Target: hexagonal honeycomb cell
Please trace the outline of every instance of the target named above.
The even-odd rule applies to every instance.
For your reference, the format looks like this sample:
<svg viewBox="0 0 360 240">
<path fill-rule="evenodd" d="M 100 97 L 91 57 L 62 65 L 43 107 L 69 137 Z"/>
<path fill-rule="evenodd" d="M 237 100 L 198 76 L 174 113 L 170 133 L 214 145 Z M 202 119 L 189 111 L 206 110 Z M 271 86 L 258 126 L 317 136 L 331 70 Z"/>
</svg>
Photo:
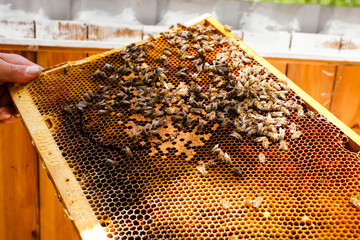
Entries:
<svg viewBox="0 0 360 240">
<path fill-rule="evenodd" d="M 110 96 L 119 92 L 120 87 L 112 84 L 109 79 L 97 79 L 92 76 L 97 69 L 102 69 L 106 63 L 118 69 L 126 63 L 120 53 L 124 48 L 75 64 L 65 65 L 42 75 L 27 88 L 40 114 L 51 121 L 50 131 L 62 156 L 72 171 L 86 199 L 107 237 L 111 239 L 263 239 L 271 238 L 292 239 L 351 239 L 360 237 L 360 211 L 349 203 L 349 197 L 360 197 L 360 158 L 358 153 L 349 150 L 345 147 L 349 139 L 338 127 L 321 116 L 297 118 L 295 111 L 291 110 L 287 120 L 296 124 L 303 134 L 300 138 L 292 140 L 286 134 L 289 150 L 285 151 L 272 143 L 266 150 L 250 136 L 243 135 L 241 141 L 229 135 L 233 132 L 231 127 L 220 128 L 217 122 L 210 122 L 199 132 L 194 127 L 178 128 L 170 121 L 159 130 L 159 135 L 153 139 L 142 137 L 136 142 L 132 141 L 133 131 L 151 122 L 150 118 L 137 114 L 130 114 L 127 106 L 116 106 L 114 112 L 101 115 L 95 107 L 69 114 L 64 110 L 64 106 L 77 105 L 89 90 L 97 94 L 101 86 L 111 85 Z M 216 160 L 211 150 L 216 144 L 232 158 L 232 166 L 217 160 L 216 165 L 208 168 L 206 177 L 197 170 L 198 163 Z M 182 80 L 175 76 L 179 64 L 189 68 L 194 68 L 190 60 L 181 61 L 175 56 L 169 56 L 167 71 L 168 82 L 176 88 Z M 161 54 L 160 49 L 171 46 L 162 36 L 154 40 L 154 49 L 149 51 L 145 63 L 149 66 L 164 67 L 156 60 Z M 204 89 L 208 89 L 213 80 L 207 74 L 201 73 L 199 83 Z M 211 63 L 224 46 L 214 46 L 214 52 L 206 53 L 206 60 Z M 295 93 L 290 89 L 285 99 L 304 104 Z M 125 157 L 122 150 L 127 145 L 131 150 L 133 156 Z M 254 58 L 248 66 L 262 66 Z M 239 168 L 242 174 L 234 174 L 232 168 Z M 278 78 L 271 74 L 272 79 Z"/>
</svg>

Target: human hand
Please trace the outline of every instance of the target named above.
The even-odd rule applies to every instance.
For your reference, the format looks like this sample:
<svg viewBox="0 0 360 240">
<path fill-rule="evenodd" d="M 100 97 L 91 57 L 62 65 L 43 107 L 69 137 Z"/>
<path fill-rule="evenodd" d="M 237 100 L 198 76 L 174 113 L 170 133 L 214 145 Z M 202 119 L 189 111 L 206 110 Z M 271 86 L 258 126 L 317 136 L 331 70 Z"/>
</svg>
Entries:
<svg viewBox="0 0 360 240">
<path fill-rule="evenodd" d="M 26 83 L 38 77 L 40 73 L 43 68 L 21 56 L 16 54 L 10 54 L 0 53 L 0 124 L 14 122 L 17 118 L 15 109 L 11 100 L 11 98 L 5 83 Z"/>
</svg>

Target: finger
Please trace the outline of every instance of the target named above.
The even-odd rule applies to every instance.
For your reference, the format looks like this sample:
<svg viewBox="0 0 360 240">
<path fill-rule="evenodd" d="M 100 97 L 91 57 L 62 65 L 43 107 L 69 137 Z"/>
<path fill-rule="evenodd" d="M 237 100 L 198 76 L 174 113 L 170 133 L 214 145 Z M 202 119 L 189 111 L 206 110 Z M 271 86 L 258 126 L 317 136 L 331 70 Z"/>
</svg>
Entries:
<svg viewBox="0 0 360 240">
<path fill-rule="evenodd" d="M 40 66 L 36 65 L 22 65 L 12 64 L 0 59 L 0 81 L 4 82 L 25 83 L 26 83 L 38 77 L 42 69 Z"/>
<path fill-rule="evenodd" d="M 0 59 L 4 60 L 6 62 L 13 64 L 20 65 L 24 65 L 31 66 L 36 65 L 36 64 L 25 58 L 20 55 L 16 54 L 12 54 L 0 53 Z"/>
<path fill-rule="evenodd" d="M 0 107 L 0 124 L 10 123 L 16 121 L 17 119 L 15 110 L 11 107 Z"/>
</svg>

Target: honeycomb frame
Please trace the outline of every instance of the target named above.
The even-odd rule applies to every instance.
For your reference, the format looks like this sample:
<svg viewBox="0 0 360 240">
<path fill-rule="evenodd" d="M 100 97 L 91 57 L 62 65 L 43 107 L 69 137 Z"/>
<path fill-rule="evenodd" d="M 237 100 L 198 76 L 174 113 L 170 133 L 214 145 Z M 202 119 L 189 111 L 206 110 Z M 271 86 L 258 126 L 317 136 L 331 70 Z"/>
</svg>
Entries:
<svg viewBox="0 0 360 240">
<path fill-rule="evenodd" d="M 32 83 L 28 85 L 16 85 L 10 89 L 10 93 L 26 127 L 31 135 L 35 146 L 41 157 L 43 165 L 58 192 L 61 198 L 69 217 L 73 222 L 77 229 L 83 239 L 109 239 L 107 235 L 96 216 L 72 170 L 63 155 L 52 135 L 50 130 L 52 127 L 52 120 L 50 116 L 41 115 L 38 108 L 34 102 L 34 98 L 28 90 Z M 253 55 L 255 60 L 270 70 L 276 77 L 280 78 L 287 79 L 291 90 L 295 92 L 301 99 L 305 101 L 307 107 L 323 116 L 341 130 L 349 139 L 348 148 L 354 151 L 359 151 L 360 141 L 360 137 L 315 100 L 311 97 L 285 76 L 241 41 L 238 41 L 240 48 L 247 53 Z M 123 50 L 123 48 L 113 50 L 78 61 L 65 63 L 46 70 L 41 75 L 45 75 L 63 71 L 69 67 L 82 64 L 100 59 Z M 224 27 L 207 13 L 185 24 L 189 26 L 203 23 L 210 24 L 223 34 L 235 41 L 234 35 L 230 32 L 226 31 Z M 148 42 L 144 39 L 137 44 L 142 44 Z"/>
</svg>

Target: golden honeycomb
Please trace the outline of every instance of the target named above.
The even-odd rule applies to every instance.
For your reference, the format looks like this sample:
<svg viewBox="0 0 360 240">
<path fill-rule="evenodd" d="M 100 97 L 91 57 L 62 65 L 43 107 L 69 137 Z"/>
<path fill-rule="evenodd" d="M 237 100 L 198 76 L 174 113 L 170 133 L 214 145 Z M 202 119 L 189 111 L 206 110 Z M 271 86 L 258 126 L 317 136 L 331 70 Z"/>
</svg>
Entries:
<svg viewBox="0 0 360 240">
<path fill-rule="evenodd" d="M 50 131 L 67 164 L 71 169 L 96 217 L 109 239 L 260 239 L 272 238 L 293 239 L 303 238 L 334 239 L 360 238 L 360 210 L 349 203 L 349 197 L 360 197 L 360 155 L 346 148 L 349 139 L 340 129 L 320 115 L 313 118 L 306 116 L 300 119 L 296 117 L 296 112 L 290 111 L 289 121 L 294 122 L 303 133 L 301 138 L 289 140 L 289 151 L 283 151 L 274 143 L 266 149 L 245 135 L 240 141 L 229 135 L 233 132 L 230 128 L 220 128 L 216 122 L 209 122 L 201 132 L 192 128 L 178 129 L 170 123 L 165 125 L 154 142 L 142 137 L 138 143 L 131 140 L 133 129 L 151 122 L 150 118 L 129 114 L 126 106 L 117 107 L 115 114 L 99 115 L 95 109 L 67 114 L 63 107 L 78 103 L 89 90 L 97 92 L 100 85 L 111 85 L 110 79 L 93 79 L 94 72 L 108 63 L 119 69 L 124 63 L 119 50 L 80 64 L 65 66 L 40 77 L 27 87 L 39 112 L 51 120 Z M 209 175 L 205 177 L 196 169 L 200 161 L 206 162 L 215 158 L 209 151 L 217 144 L 232 157 L 232 165 L 242 170 L 241 176 L 233 173 L 230 165 L 218 161 L 216 166 L 207 169 Z M 168 82 L 177 87 L 181 81 L 175 75 L 179 64 L 191 68 L 191 61 L 181 61 L 175 56 L 170 56 L 167 70 Z M 146 59 L 148 66 L 163 66 L 154 60 L 162 54 L 155 50 L 171 46 L 160 36 L 155 43 L 155 48 Z M 201 85 L 206 90 L 212 81 L 206 74 L 201 74 Z M 285 98 L 302 104 L 300 98 L 291 89 Z M 129 145 L 133 156 L 125 159 L 120 150 Z M 207 53 L 206 57 L 210 62 L 222 48 L 216 47 L 214 53 Z M 258 156 L 262 153 L 266 157 L 265 163 L 261 163 Z M 110 93 L 115 94 L 119 89 L 114 85 Z M 254 59 L 249 65 L 262 65 Z M 108 164 L 109 159 L 117 164 Z"/>
</svg>

